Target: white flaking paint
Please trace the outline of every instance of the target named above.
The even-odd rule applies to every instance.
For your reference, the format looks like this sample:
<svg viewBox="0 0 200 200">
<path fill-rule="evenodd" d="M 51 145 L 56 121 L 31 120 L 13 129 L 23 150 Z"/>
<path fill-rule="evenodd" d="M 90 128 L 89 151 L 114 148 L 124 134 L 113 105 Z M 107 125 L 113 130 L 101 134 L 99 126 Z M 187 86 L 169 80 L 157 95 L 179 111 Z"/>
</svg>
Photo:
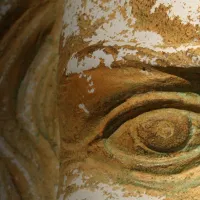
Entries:
<svg viewBox="0 0 200 200">
<path fill-rule="evenodd" d="M 85 1 L 77 0 L 79 1 L 70 0 L 66 0 L 65 3 L 65 9 L 63 19 L 63 35 L 64 39 L 63 42 L 63 46 L 65 46 L 66 40 L 69 36 L 74 35 L 78 35 L 80 32 L 80 28 L 78 25 L 78 17 L 84 15 L 83 19 L 87 20 L 87 19 L 91 21 L 91 25 L 95 24 L 96 21 L 100 19 L 108 20 L 109 21 L 108 24 L 104 23 L 104 31 L 102 32 L 100 27 L 100 31 L 103 33 L 101 34 L 106 34 L 106 32 L 105 28 L 111 26 L 111 23 L 113 23 L 115 28 L 113 28 L 114 33 L 112 34 L 116 34 L 116 32 L 122 32 L 123 30 L 127 30 L 128 25 L 130 26 L 134 24 L 135 20 L 131 12 L 132 8 L 129 4 L 129 0 L 112 0 L 107 2 L 99 1 L 87 0 L 86 3 L 81 3 Z M 126 7 L 126 13 L 128 18 L 124 19 L 120 13 L 119 10 L 124 7 Z M 120 16 L 120 22 L 117 20 L 110 20 L 111 16 L 116 13 L 116 17 L 118 20 Z M 108 36 L 113 32 L 109 31 Z M 129 35 L 132 33 L 130 32 L 131 33 L 125 33 Z M 128 22 L 128 19 L 132 20 Z"/>
<path fill-rule="evenodd" d="M 87 114 L 89 114 L 89 112 L 84 104 L 79 104 L 79 106 L 77 106 Z"/>
<path fill-rule="evenodd" d="M 73 73 L 81 73 L 88 70 L 95 68 L 97 68 L 100 64 L 102 59 L 104 62 L 105 66 L 111 69 L 111 64 L 113 63 L 114 59 L 112 55 L 108 54 L 107 54 L 102 50 L 95 50 L 90 56 L 86 56 L 80 61 L 78 61 L 78 59 L 76 56 L 76 54 L 72 55 L 72 56 L 69 61 L 67 65 L 66 71 L 66 75 Z M 78 76 L 81 77 L 83 76 Z"/>
<path fill-rule="evenodd" d="M 63 31 L 64 41 L 63 45 L 64 47 L 67 38 L 72 35 L 77 35 L 80 33 L 80 29 L 78 25 L 78 18 L 84 14 L 84 19 L 89 19 L 92 25 L 100 19 L 104 19 L 105 22 L 99 26 L 96 30 L 94 35 L 90 38 L 85 38 L 84 41 L 89 43 L 89 45 L 97 44 L 99 42 L 103 42 L 105 46 L 113 46 L 117 45 L 122 47 L 126 45 L 134 47 L 136 46 L 139 47 L 148 48 L 157 52 L 174 53 L 181 51 L 186 51 L 190 49 L 195 49 L 200 47 L 200 45 L 190 44 L 183 44 L 178 47 L 165 47 L 162 36 L 155 32 L 149 31 L 138 31 L 134 29 L 134 25 L 137 19 L 134 18 L 132 11 L 132 6 L 128 0 L 111 0 L 108 2 L 99 1 L 87 0 L 85 4 L 81 3 L 86 1 L 81 1 L 67 0 L 66 3 L 63 21 L 64 26 Z M 150 13 L 154 13 L 158 7 L 162 4 L 169 7 L 168 14 L 171 19 L 175 19 L 173 18 L 178 15 L 184 24 L 189 23 L 195 25 L 199 24 L 200 11 L 199 13 L 200 0 L 187 1 L 185 0 L 157 0 Z M 121 10 L 119 10 L 123 8 L 127 9 L 125 15 L 122 15 Z M 88 58 L 88 62 L 94 62 L 92 60 Z"/>
<path fill-rule="evenodd" d="M 96 20 L 103 18 L 108 18 L 108 17 L 112 12 L 112 11 L 109 7 L 109 4 L 104 6 L 104 8 L 101 6 L 100 5 L 101 1 L 97 1 L 87 0 L 86 4 L 81 0 L 76 1 L 72 0 L 65 0 L 65 10 L 63 18 L 63 26 L 64 24 L 63 32 L 64 42 L 63 40 L 63 45 L 64 47 L 67 38 L 72 35 L 77 35 L 80 33 L 80 29 L 78 25 L 78 20 L 79 16 L 84 15 L 84 19 L 86 20 L 90 20 L 91 22 L 91 24 L 93 24 L 97 21 Z M 106 8 L 109 8 L 109 9 L 106 10 Z"/>
<path fill-rule="evenodd" d="M 67 187 L 67 180 L 68 180 L 66 175 L 65 174 L 63 181 L 62 192 L 59 196 L 58 200 L 64 200 L 66 195 L 65 192 L 65 191 Z"/>
<path fill-rule="evenodd" d="M 154 13 L 159 6 L 162 5 L 169 7 L 169 9 L 167 13 L 170 18 L 170 19 L 174 19 L 177 15 L 181 20 L 183 24 L 185 24 L 190 23 L 194 25 L 199 25 L 200 21 L 200 0 L 157 0 L 155 4 L 151 9 L 151 14 Z"/>
<path fill-rule="evenodd" d="M 58 200 L 65 200 L 65 193 L 63 193 L 61 194 L 60 195 Z"/>
<path fill-rule="evenodd" d="M 150 49 L 156 46 L 164 44 L 163 43 L 163 37 L 155 32 L 149 31 L 136 31 L 134 35 L 135 40 L 136 39 L 138 47 L 139 46 L 145 48 L 150 48 Z"/>
<path fill-rule="evenodd" d="M 162 45 L 163 45 L 163 37 L 159 34 L 155 32 L 151 31 L 136 31 L 132 28 L 127 27 L 128 29 L 123 28 L 123 34 L 120 34 L 120 32 L 116 30 L 112 22 L 112 27 L 106 27 L 102 29 L 97 29 L 94 36 L 93 37 L 84 39 L 84 41 L 89 42 L 91 42 L 88 44 L 92 45 L 96 44 L 96 43 L 104 41 L 104 46 L 113 46 L 117 45 L 122 47 L 126 45 L 134 47 L 136 46 L 139 47 L 148 48 L 154 50 L 157 48 L 157 52 L 158 51 L 162 51 L 164 49 L 162 48 L 158 48 L 156 47 Z M 120 26 L 118 21 L 121 19 L 115 19 L 116 29 Z M 108 33 L 111 32 L 109 36 Z"/>
<path fill-rule="evenodd" d="M 88 78 L 87 76 L 87 82 L 90 82 L 92 78 L 90 75 Z"/>
<path fill-rule="evenodd" d="M 81 72 L 79 75 L 79 78 L 82 78 L 83 76 L 83 74 Z"/>
<path fill-rule="evenodd" d="M 100 60 L 99 59 L 95 59 L 93 56 L 93 58 L 85 56 L 84 59 L 79 62 L 77 56 L 76 58 L 76 54 L 74 54 L 70 59 L 67 65 L 66 75 L 73 73 L 81 73 L 85 71 L 93 68 L 97 68 L 100 63 Z M 82 77 L 81 74 L 80 77 Z"/>
<path fill-rule="evenodd" d="M 95 88 L 91 88 L 93 89 L 89 89 L 88 92 L 89 94 L 90 92 L 90 94 L 95 92 Z"/>
<path fill-rule="evenodd" d="M 91 87 L 95 84 L 94 83 L 93 81 L 89 83 L 89 87 Z"/>
<path fill-rule="evenodd" d="M 97 189 L 92 190 L 88 188 L 86 189 L 80 189 L 76 192 L 67 197 L 66 200 L 108 200 L 106 199 L 113 200 L 152 200 L 163 200 L 166 198 L 164 197 L 155 197 L 144 194 L 143 194 L 140 196 L 135 196 L 126 197 L 123 191 L 121 190 L 115 190 L 115 188 L 105 184 L 99 184 Z"/>
<path fill-rule="evenodd" d="M 122 48 L 118 50 L 118 54 L 116 60 L 117 61 L 123 60 L 125 56 L 129 55 L 134 56 L 139 52 L 137 50 L 133 50 Z"/>
<path fill-rule="evenodd" d="M 163 200 L 166 198 L 164 197 L 156 197 L 150 196 L 146 194 L 136 195 L 127 197 L 125 189 L 123 186 L 114 184 L 111 182 L 107 184 L 101 183 L 97 183 L 97 184 L 94 189 L 88 188 L 87 183 L 88 177 L 83 176 L 83 172 L 78 172 L 76 175 L 78 176 L 74 179 L 72 181 L 69 185 L 76 185 L 79 189 L 75 192 L 66 197 L 65 200 L 86 200 L 84 199 L 91 200 L 103 200 L 107 199 L 114 200 L 158 200 Z"/>
<path fill-rule="evenodd" d="M 73 1 L 68 0 L 70 1 L 65 0 L 65 9 L 63 19 L 63 23 L 64 27 L 63 29 L 63 33 L 62 33 L 64 38 L 63 45 L 63 47 L 65 43 L 67 38 L 68 37 L 74 34 L 79 34 L 80 32 L 80 30 L 78 24 L 78 14 L 81 8 L 82 4 L 81 0 L 75 1 L 71 0 Z"/>
<path fill-rule="evenodd" d="M 156 33 L 157 32 L 147 31 L 135 31 L 135 35 L 134 33 L 131 38 L 135 40 L 134 42 L 130 41 L 127 40 L 127 37 L 124 41 L 123 39 L 120 41 L 114 40 L 111 38 L 108 39 L 110 40 L 106 40 L 106 36 L 104 39 L 100 37 L 94 36 L 95 37 L 85 39 L 86 41 L 90 41 L 90 44 L 96 44 L 96 43 L 104 41 L 103 45 L 106 46 L 113 46 L 117 45 L 122 48 L 125 49 L 125 47 L 123 46 L 138 47 L 147 48 L 152 50 L 156 52 L 172 53 L 176 53 L 182 51 L 186 51 L 191 49 L 195 49 L 193 50 L 200 48 L 200 45 L 193 44 L 189 43 L 185 44 L 182 44 L 178 47 L 165 47 L 162 36 Z"/>
<path fill-rule="evenodd" d="M 59 187 L 56 183 L 54 186 L 54 191 L 56 195 L 58 193 L 58 189 Z"/>
<path fill-rule="evenodd" d="M 133 32 L 134 29 L 129 26 L 128 23 L 128 18 L 125 19 L 119 11 L 115 14 L 115 18 L 105 23 L 96 30 L 94 35 L 90 38 L 83 39 L 85 40 L 83 41 L 90 42 L 90 46 L 91 45 L 95 44 L 101 41 L 104 41 L 109 42 L 113 44 L 112 46 L 114 46 L 116 41 L 119 42 L 121 41 L 124 42 L 128 43 L 132 41 L 132 42 L 134 41 Z M 135 18 L 132 17 L 130 21 L 135 22 Z"/>
<path fill-rule="evenodd" d="M 197 55 L 192 57 L 192 62 L 195 64 L 199 65 L 200 63 L 200 56 Z"/>
<path fill-rule="evenodd" d="M 170 47 L 164 48 L 158 47 L 151 49 L 157 52 L 172 53 L 176 53 L 182 51 L 186 51 L 192 49 L 194 50 L 200 48 L 200 45 L 195 45 L 187 44 L 183 44 L 185 45 L 180 45 L 180 46 L 176 48 L 174 47 Z"/>
<path fill-rule="evenodd" d="M 151 59 L 150 62 L 151 65 L 154 66 L 158 65 L 156 61 L 157 61 L 157 58 L 155 57 Z"/>
<path fill-rule="evenodd" d="M 77 177 L 70 182 L 69 186 L 74 185 L 76 185 L 78 187 L 84 186 L 85 183 L 83 179 L 83 173 L 79 172 L 81 173 L 77 173 Z"/>
<path fill-rule="evenodd" d="M 124 48 L 120 48 L 116 57 L 114 59 L 113 55 L 105 53 L 103 50 L 97 50 L 95 51 L 90 55 L 85 56 L 82 60 L 78 61 L 78 59 L 76 56 L 76 54 L 72 55 L 72 56 L 69 61 L 66 68 L 66 75 L 77 73 L 79 73 L 79 78 L 86 78 L 86 80 L 88 83 L 89 87 L 92 87 L 94 84 L 91 76 L 87 76 L 84 72 L 85 71 L 96 68 L 100 65 L 100 62 L 104 61 L 104 65 L 109 68 L 111 69 L 112 63 L 116 61 L 119 61 L 124 60 L 125 57 L 129 55 L 132 56 L 137 56 L 138 50 L 133 50 Z M 140 61 L 146 63 L 146 64 L 157 65 L 156 60 L 158 59 L 156 58 L 150 58 L 147 56 L 139 56 Z M 95 88 L 91 88 L 93 89 L 88 90 L 88 93 L 94 93 Z"/>
<path fill-rule="evenodd" d="M 92 86 L 94 86 L 94 82 L 92 80 L 92 76 L 90 75 L 84 74 L 84 72 L 81 72 L 79 76 L 79 78 L 85 78 L 87 82 L 88 86 L 89 90 L 88 88 L 88 93 L 91 94 L 95 92 L 95 88 Z"/>
<path fill-rule="evenodd" d="M 102 60 L 103 58 L 105 66 L 111 69 L 111 64 L 113 63 L 114 59 L 112 55 L 108 54 L 107 54 L 102 50 L 98 50 L 93 52 L 93 56 L 98 59 L 99 59 L 99 62 L 101 58 Z"/>
<path fill-rule="evenodd" d="M 140 70 L 140 72 L 147 76 L 151 75 L 153 73 L 147 72 L 149 71 Z"/>
<path fill-rule="evenodd" d="M 104 61 L 104 65 L 109 68 L 111 69 L 112 63 L 115 61 L 125 60 L 123 59 L 128 55 L 137 56 L 138 51 L 125 48 L 126 47 L 120 47 L 122 48 L 118 49 L 118 53 L 115 59 L 114 60 L 113 55 L 105 53 L 103 50 L 97 50 L 93 52 L 90 56 L 85 56 L 82 60 L 78 61 L 78 59 L 76 56 L 76 54 L 72 55 L 72 56 L 69 61 L 66 68 L 66 75 L 72 74 L 75 73 L 80 73 L 79 78 L 83 78 L 81 77 L 87 78 L 87 82 L 91 81 L 90 80 L 83 72 L 91 69 L 97 68 L 100 64 L 100 62 Z M 148 44 L 147 42 L 146 47 L 147 47 L 157 52 L 172 53 L 176 53 L 182 51 L 186 51 L 192 49 L 196 49 L 200 48 L 200 45 L 193 45 L 189 44 L 185 45 L 182 45 L 176 48 L 172 47 L 163 48 L 159 47 L 154 47 Z M 144 63 L 153 65 L 157 65 L 157 61 L 156 63 L 157 58 L 156 57 L 152 58 L 150 58 L 147 56 L 139 56 L 140 61 Z M 198 56 L 193 56 L 192 60 L 194 64 L 199 64 L 199 61 L 200 57 Z M 94 84 L 90 83 L 88 84 L 91 86 Z M 143 44 L 144 48 L 145 44 Z"/>
<path fill-rule="evenodd" d="M 72 172 L 72 175 L 78 174 L 79 172 L 79 170 L 78 169 L 74 169 Z"/>
<path fill-rule="evenodd" d="M 150 64 L 154 66 L 157 65 L 157 61 L 156 63 L 157 58 L 156 57 L 152 58 L 150 58 L 147 56 L 141 56 L 137 57 L 139 58 L 141 62 L 148 64 Z"/>
</svg>

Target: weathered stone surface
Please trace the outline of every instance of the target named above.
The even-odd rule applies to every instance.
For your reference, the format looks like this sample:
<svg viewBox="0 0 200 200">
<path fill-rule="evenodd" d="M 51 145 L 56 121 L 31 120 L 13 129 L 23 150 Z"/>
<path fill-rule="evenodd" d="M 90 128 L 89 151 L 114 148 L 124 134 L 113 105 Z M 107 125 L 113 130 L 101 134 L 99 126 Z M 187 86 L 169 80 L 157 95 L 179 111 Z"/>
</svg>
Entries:
<svg viewBox="0 0 200 200">
<path fill-rule="evenodd" d="M 190 200 L 199 199 L 200 173 L 200 67 L 200 40 L 199 33 L 200 1 L 172 0 L 78 0 L 43 0 L 2 0 L 0 4 L 0 188 L 0 199 L 55 200 L 107 199 L 134 200 L 148 199 L 155 200 Z"/>
</svg>

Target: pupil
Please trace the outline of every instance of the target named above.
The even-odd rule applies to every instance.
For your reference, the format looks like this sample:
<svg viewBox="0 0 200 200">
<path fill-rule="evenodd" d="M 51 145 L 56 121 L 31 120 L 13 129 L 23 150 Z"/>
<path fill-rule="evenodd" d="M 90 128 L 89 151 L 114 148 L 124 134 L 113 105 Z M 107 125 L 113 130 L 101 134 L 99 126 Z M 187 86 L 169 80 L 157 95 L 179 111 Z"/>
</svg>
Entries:
<svg viewBox="0 0 200 200">
<path fill-rule="evenodd" d="M 154 132 L 157 136 L 162 138 L 165 139 L 172 137 L 175 133 L 175 127 L 173 123 L 165 120 L 163 121 L 161 121 L 156 124 L 155 124 L 154 128 L 155 132 Z"/>
<path fill-rule="evenodd" d="M 146 146 L 151 149 L 155 151 L 166 153 L 170 152 L 174 152 L 179 150 L 183 148 L 187 142 L 189 134 L 189 122 L 188 117 L 180 112 L 169 110 L 171 109 L 161 109 L 163 110 L 150 111 L 152 112 L 145 113 L 140 116 L 139 122 L 137 126 L 137 133 L 139 137 Z"/>
</svg>

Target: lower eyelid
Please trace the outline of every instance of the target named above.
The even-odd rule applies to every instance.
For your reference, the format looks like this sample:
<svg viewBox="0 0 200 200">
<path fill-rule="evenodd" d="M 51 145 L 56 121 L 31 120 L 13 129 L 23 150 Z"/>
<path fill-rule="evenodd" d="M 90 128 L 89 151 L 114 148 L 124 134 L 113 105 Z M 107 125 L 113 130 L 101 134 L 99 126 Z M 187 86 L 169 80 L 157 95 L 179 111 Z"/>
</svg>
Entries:
<svg viewBox="0 0 200 200">
<path fill-rule="evenodd" d="M 113 146 L 109 144 L 109 141 L 105 141 L 105 149 L 109 149 L 109 153 L 117 159 L 125 168 L 137 170 L 142 171 L 148 171 L 154 173 L 161 173 L 162 170 L 162 174 L 172 174 L 177 173 L 181 171 L 188 165 L 194 161 L 196 161 L 200 156 L 200 149 L 198 148 L 193 150 L 189 152 L 187 152 L 187 157 L 186 157 L 184 152 L 179 154 L 177 157 L 173 157 L 171 158 L 167 157 L 161 158 L 154 158 L 156 157 L 150 158 L 148 156 L 148 160 L 146 157 L 137 155 L 128 155 L 120 151 L 119 152 L 117 148 L 111 147 Z"/>
</svg>

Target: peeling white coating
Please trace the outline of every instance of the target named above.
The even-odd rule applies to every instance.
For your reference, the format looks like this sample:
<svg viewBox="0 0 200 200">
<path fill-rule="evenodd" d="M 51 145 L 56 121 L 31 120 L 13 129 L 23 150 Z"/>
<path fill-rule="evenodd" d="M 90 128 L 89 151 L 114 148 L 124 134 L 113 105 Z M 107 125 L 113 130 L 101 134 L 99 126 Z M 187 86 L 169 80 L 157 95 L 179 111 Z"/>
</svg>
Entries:
<svg viewBox="0 0 200 200">
<path fill-rule="evenodd" d="M 89 112 L 84 104 L 79 104 L 79 106 L 77 106 L 87 114 L 89 114 Z"/>
<path fill-rule="evenodd" d="M 62 192 L 59 196 L 58 200 L 64 200 L 66 195 L 65 196 L 65 192 L 67 185 L 67 179 L 68 181 L 67 176 L 64 176 L 62 190 Z"/>
<path fill-rule="evenodd" d="M 56 191 L 54 191 L 56 195 L 58 192 L 58 188 L 60 187 L 56 184 L 55 186 L 54 184 L 54 190 Z"/>
<path fill-rule="evenodd" d="M 167 53 L 176 53 L 182 51 L 186 51 L 191 49 L 195 49 L 193 50 L 200 48 L 200 45 L 184 44 L 185 45 L 180 45 L 180 46 L 176 48 L 174 47 L 170 47 L 164 48 L 158 47 L 151 49 L 157 52 L 162 52 L 160 51 Z"/>
<path fill-rule="evenodd" d="M 167 13 L 170 18 L 170 19 L 174 19 L 177 15 L 181 20 L 183 24 L 185 24 L 190 23 L 194 25 L 199 25 L 200 21 L 200 0 L 157 0 L 155 4 L 151 9 L 151 13 L 154 13 L 159 6 L 162 5 L 169 7 L 169 9 Z"/>
<path fill-rule="evenodd" d="M 94 84 L 93 80 L 90 84 L 89 82 L 89 87 L 92 87 Z"/>
<path fill-rule="evenodd" d="M 117 20 L 110 20 L 108 24 L 104 24 L 104 29 L 112 25 L 109 23 L 113 23 L 115 28 L 113 28 L 114 33 L 116 36 L 116 32 L 120 32 L 127 29 L 128 25 L 128 19 L 129 18 L 131 18 L 131 23 L 130 21 L 129 25 L 134 24 L 134 19 L 131 12 L 131 7 L 129 4 L 129 0 L 113 0 L 106 2 L 102 3 L 102 1 L 97 1 L 87 0 L 85 4 L 81 3 L 85 1 L 77 0 L 79 1 L 70 0 L 66 0 L 65 13 L 64 11 L 63 22 L 64 27 L 63 32 L 63 38 L 64 36 L 63 46 L 65 46 L 66 40 L 69 36 L 73 35 L 77 35 L 80 33 L 80 29 L 78 25 L 78 17 L 82 15 L 84 15 L 84 19 L 86 20 L 87 19 L 91 21 L 91 24 L 95 24 L 96 21 L 100 19 L 108 20 L 112 13 L 113 15 L 116 11 L 116 18 L 119 19 L 120 17 L 120 22 Z M 119 11 L 119 8 L 126 6 L 126 9 L 128 17 L 127 20 L 123 18 Z M 112 33 L 113 32 L 109 31 L 108 36 L 109 37 L 110 33 L 112 37 Z M 105 29 L 102 33 L 102 34 L 106 34 L 106 30 Z M 130 35 L 132 33 L 131 32 L 126 34 Z M 102 28 L 100 28 L 100 31 L 102 31 Z M 116 28 L 117 30 L 114 29 Z"/>
<path fill-rule="evenodd" d="M 69 185 L 74 185 L 74 184 L 78 187 L 84 186 L 83 175 L 83 173 L 78 173 L 78 176 L 74 179 L 71 181 Z"/>
<path fill-rule="evenodd" d="M 112 62 L 124 60 L 125 57 L 129 55 L 132 56 L 137 56 L 138 50 L 133 50 L 124 48 L 120 48 L 116 57 L 115 59 L 113 56 L 113 55 L 106 53 L 102 50 L 97 50 L 93 52 L 90 56 L 86 56 L 81 60 L 79 62 L 77 57 L 76 59 L 76 54 L 72 55 L 72 57 L 70 59 L 66 68 L 66 75 L 70 74 L 79 73 L 79 78 L 86 78 L 87 81 L 90 88 L 91 87 L 88 91 L 88 93 L 94 93 L 95 89 L 95 88 L 91 86 L 95 85 L 94 84 L 91 76 L 87 76 L 84 72 L 85 71 L 96 68 L 100 65 L 100 62 L 104 61 L 104 65 L 107 67 L 111 69 Z M 156 61 L 157 59 L 156 57 L 152 58 L 150 58 L 147 56 L 138 56 L 141 62 L 148 64 L 155 65 L 157 65 Z"/>
<path fill-rule="evenodd" d="M 104 46 L 113 46 L 117 45 L 122 47 L 126 45 L 136 47 L 134 46 L 140 47 L 147 48 L 158 51 L 162 51 L 164 49 L 157 47 L 163 45 L 163 37 L 159 34 L 155 32 L 151 31 L 137 31 L 132 28 L 128 27 L 124 27 L 120 25 L 120 18 L 116 18 L 114 23 L 111 21 L 109 26 L 106 24 L 102 27 L 96 30 L 95 35 L 90 38 L 87 38 L 83 40 L 90 43 L 88 44 L 92 45 L 96 44 L 96 43 L 104 41 Z"/>
<path fill-rule="evenodd" d="M 70 59 L 67 65 L 66 75 L 73 73 L 80 73 L 86 70 L 93 69 L 91 68 L 96 68 L 100 63 L 100 61 L 99 60 L 94 58 L 86 57 L 82 60 L 79 63 L 77 56 L 76 58 L 76 54 L 74 54 Z M 82 77 L 80 74 L 80 78 Z"/>
<path fill-rule="evenodd" d="M 84 59 L 79 62 L 77 57 L 73 56 L 70 60 L 68 64 L 66 74 L 75 73 L 79 73 L 93 68 L 97 68 L 99 66 L 100 62 L 100 60 L 95 58 L 96 57 L 87 57 L 87 55 Z"/>
<path fill-rule="evenodd" d="M 144 70 L 140 70 L 140 72 L 147 76 L 151 75 L 152 73 L 149 72 L 145 70 L 144 72 Z"/>
<path fill-rule="evenodd" d="M 140 61 L 144 63 L 153 65 L 153 66 L 157 65 L 157 61 L 156 63 L 157 58 L 156 57 L 152 58 L 150 58 L 147 56 L 139 56 Z"/>
<path fill-rule="evenodd" d="M 64 41 L 63 46 L 64 46 L 67 38 L 72 35 L 78 35 L 80 32 L 80 28 L 78 25 L 78 20 L 79 16 L 81 19 L 90 20 L 91 25 L 95 24 L 99 19 L 103 19 L 105 22 L 96 28 L 94 35 L 88 38 L 84 38 L 84 41 L 89 43 L 89 45 L 97 44 L 99 42 L 103 42 L 104 46 L 113 46 L 117 45 L 123 47 L 126 45 L 134 47 L 136 46 L 150 49 L 157 52 L 174 53 L 181 51 L 186 51 L 190 49 L 196 49 L 200 47 L 200 45 L 190 44 L 183 44 L 178 47 L 165 47 L 162 36 L 155 32 L 149 31 L 139 31 L 134 28 L 134 25 L 137 20 L 133 15 L 132 10 L 132 6 L 129 0 L 120 0 L 101 1 L 93 0 L 81 1 L 67 0 L 63 20 L 64 27 L 63 30 Z M 194 0 L 190 1 L 186 0 L 158 0 L 155 4 L 151 9 L 151 13 L 154 13 L 159 6 L 162 5 L 169 7 L 167 13 L 172 20 L 177 16 L 181 19 L 183 24 L 189 23 L 195 25 L 199 25 L 200 19 L 200 0 Z M 125 8 L 125 14 L 120 11 Z M 89 58 L 87 62 L 93 62 Z M 83 15 L 85 17 L 80 17 Z"/>
<path fill-rule="evenodd" d="M 90 82 L 92 78 L 90 75 L 88 78 L 87 76 L 87 82 Z"/>
<path fill-rule="evenodd" d="M 166 198 L 162 197 L 154 197 L 144 194 L 140 196 L 135 196 L 126 197 L 122 190 L 116 190 L 112 187 L 106 184 L 99 184 L 97 189 L 92 190 L 88 188 L 86 189 L 81 189 L 67 197 L 66 200 L 104 200 L 108 199 L 113 200 L 151 200 L 163 200 Z"/>
<path fill-rule="evenodd" d="M 115 59 L 113 56 L 113 55 L 106 53 L 102 50 L 97 50 L 93 52 L 90 56 L 86 56 L 81 60 L 79 62 L 77 57 L 76 59 L 76 54 L 72 55 L 72 57 L 70 59 L 66 68 L 66 75 L 70 74 L 79 73 L 79 78 L 83 78 L 84 77 L 88 83 L 88 86 L 91 87 L 88 91 L 88 93 L 94 93 L 95 89 L 95 88 L 91 86 L 95 85 L 94 84 L 91 76 L 87 76 L 84 72 L 85 71 L 96 68 L 100 65 L 100 62 L 104 61 L 104 65 L 109 68 L 111 69 L 112 62 L 124 60 L 126 56 L 130 55 L 131 56 L 136 56 L 140 61 L 144 63 L 153 65 L 157 65 L 157 61 L 156 63 L 157 58 L 156 57 L 152 58 L 150 58 L 147 56 L 139 56 L 137 57 L 138 50 L 133 50 L 124 48 L 120 48 L 116 57 Z"/>
<path fill-rule="evenodd" d="M 158 200 L 163 200 L 166 198 L 164 197 L 156 197 L 150 196 L 146 194 L 131 196 L 126 196 L 126 194 L 123 187 L 118 185 L 114 185 L 110 183 L 109 184 L 99 183 L 95 186 L 95 189 L 91 189 L 86 186 L 86 183 L 88 178 L 83 177 L 83 173 L 81 172 L 79 172 L 77 178 L 73 179 L 70 185 L 74 184 L 79 188 L 78 191 L 75 192 L 71 194 L 62 200 L 86 200 L 84 199 L 91 200 L 103 200 L 107 199 L 114 200 Z"/>
<path fill-rule="evenodd" d="M 135 38 L 137 42 L 138 46 L 146 48 L 150 48 L 150 49 L 156 46 L 161 45 L 163 44 L 163 40 L 162 36 L 154 32 L 150 31 L 136 31 L 134 35 Z"/>
<path fill-rule="evenodd" d="M 123 60 L 125 56 L 129 55 L 134 56 L 139 52 L 136 50 L 131 50 L 123 48 L 121 48 L 120 50 L 119 48 L 118 54 L 116 60 L 117 61 Z"/>
<path fill-rule="evenodd" d="M 193 63 L 198 65 L 199 63 L 200 65 L 200 56 L 197 55 L 192 57 L 192 61 Z"/>
<path fill-rule="evenodd" d="M 61 194 L 60 195 L 58 200 L 65 200 L 65 193 L 63 193 Z"/>
<path fill-rule="evenodd" d="M 88 88 L 88 93 L 91 94 L 95 92 L 94 83 L 92 80 L 92 76 L 91 75 L 87 75 L 83 73 L 85 72 L 81 72 L 79 75 L 79 78 L 85 78 L 87 82 L 88 86 L 89 90 Z"/>
<path fill-rule="evenodd" d="M 67 65 L 66 71 L 66 75 L 73 73 L 81 73 L 87 70 L 94 69 L 92 68 L 96 68 L 100 65 L 101 61 L 102 60 L 103 60 L 106 67 L 111 68 L 111 64 L 113 63 L 114 59 L 112 55 L 108 54 L 107 54 L 102 50 L 95 50 L 90 56 L 86 56 L 80 61 L 78 61 L 78 59 L 76 56 L 76 54 L 72 55 L 72 56 L 69 61 Z"/>
<path fill-rule="evenodd" d="M 78 169 L 74 169 L 72 172 L 73 176 L 74 175 L 79 173 Z"/>
<path fill-rule="evenodd" d="M 119 42 L 121 41 L 126 43 L 133 42 L 134 42 L 133 31 L 135 30 L 129 26 L 128 23 L 129 23 L 128 20 L 130 18 L 124 18 L 122 14 L 121 14 L 119 10 L 115 15 L 115 18 L 105 23 L 101 26 L 95 31 L 95 35 L 91 38 L 87 38 L 83 41 L 90 42 L 90 45 L 98 43 L 100 41 L 106 41 L 106 43 L 109 42 L 113 44 L 112 46 L 116 44 L 115 41 Z M 131 19 L 132 23 L 135 23 L 136 20 L 135 20 L 132 15 Z"/>
<path fill-rule="evenodd" d="M 98 50 L 94 52 L 93 55 L 95 58 L 99 59 L 99 62 L 101 58 L 102 60 L 103 58 L 105 66 L 111 69 L 111 64 L 113 63 L 114 59 L 112 55 L 108 54 L 107 54 L 102 50 Z"/>
<path fill-rule="evenodd" d="M 74 34 L 79 34 L 80 30 L 79 31 L 78 20 L 78 13 L 81 8 L 82 4 L 81 0 L 75 1 L 68 1 L 66 0 L 65 3 L 65 10 L 63 18 L 63 26 L 64 24 L 65 28 L 63 28 L 63 35 L 64 39 L 63 46 L 64 46 L 67 36 L 68 37 Z"/>
<path fill-rule="evenodd" d="M 89 89 L 88 92 L 89 94 L 90 92 L 90 94 L 95 92 L 95 88 L 91 88 L 93 89 Z"/>
</svg>

